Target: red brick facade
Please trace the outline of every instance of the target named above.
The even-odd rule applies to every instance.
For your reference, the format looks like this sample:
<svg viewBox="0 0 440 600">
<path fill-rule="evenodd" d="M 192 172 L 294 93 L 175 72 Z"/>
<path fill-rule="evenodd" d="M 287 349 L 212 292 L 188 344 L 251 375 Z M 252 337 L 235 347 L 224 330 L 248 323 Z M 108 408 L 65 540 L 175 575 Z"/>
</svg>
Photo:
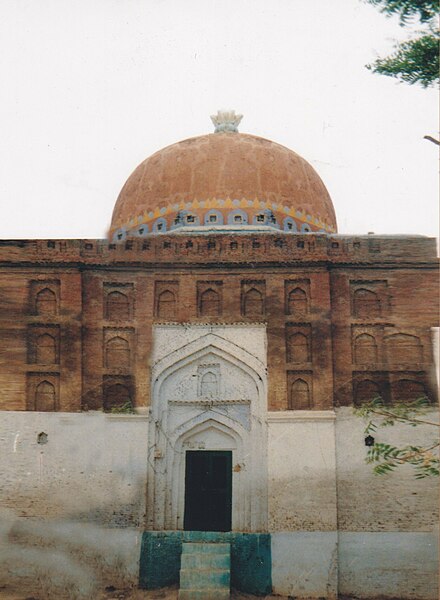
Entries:
<svg viewBox="0 0 440 600">
<path fill-rule="evenodd" d="M 136 407 L 149 406 L 152 325 L 159 322 L 196 323 L 266 322 L 267 326 L 269 391 L 268 410 L 323 409 L 360 402 L 379 394 L 388 402 L 426 395 L 435 400 L 434 373 L 430 327 L 438 326 L 438 277 L 435 240 L 419 237 L 340 236 L 260 233 L 256 234 L 158 235 L 114 245 L 102 240 L 28 240 L 0 242 L 0 329 L 3 349 L 0 362 L 1 410 L 71 410 L 104 409 L 130 402 Z"/>
</svg>

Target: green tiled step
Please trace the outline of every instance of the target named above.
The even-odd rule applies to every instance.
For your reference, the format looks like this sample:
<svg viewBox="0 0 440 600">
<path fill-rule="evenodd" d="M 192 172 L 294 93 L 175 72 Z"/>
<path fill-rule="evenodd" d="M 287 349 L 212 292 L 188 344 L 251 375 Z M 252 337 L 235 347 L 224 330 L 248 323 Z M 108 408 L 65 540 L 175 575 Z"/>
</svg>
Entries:
<svg viewBox="0 0 440 600">
<path fill-rule="evenodd" d="M 230 554 L 222 553 L 205 553 L 207 554 L 195 553 L 192 554 L 183 552 L 181 556 L 181 569 L 199 569 L 203 568 L 208 569 L 208 568 L 217 569 L 230 569 Z"/>
<path fill-rule="evenodd" d="M 182 546 L 179 600 L 226 600 L 230 598 L 230 543 L 196 542 L 184 542 Z"/>
<path fill-rule="evenodd" d="M 229 589 L 220 589 L 216 590 L 179 590 L 179 600 L 230 600 L 230 594 Z"/>
<path fill-rule="evenodd" d="M 181 569 L 180 574 L 180 589 L 216 589 L 225 588 L 229 589 L 230 585 L 230 569 L 223 569 L 199 568 L 197 569 Z"/>
<path fill-rule="evenodd" d="M 182 547 L 182 554 L 202 554 L 204 555 L 208 553 L 221 554 L 230 554 L 230 543 L 222 543 L 190 542 L 183 542 Z"/>
</svg>

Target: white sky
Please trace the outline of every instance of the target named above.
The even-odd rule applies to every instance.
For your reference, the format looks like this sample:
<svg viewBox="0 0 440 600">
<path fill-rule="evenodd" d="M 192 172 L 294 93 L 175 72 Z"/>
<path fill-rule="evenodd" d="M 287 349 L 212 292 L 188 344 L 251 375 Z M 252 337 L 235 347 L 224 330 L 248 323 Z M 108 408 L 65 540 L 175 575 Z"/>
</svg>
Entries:
<svg viewBox="0 0 440 600">
<path fill-rule="evenodd" d="M 363 65 L 392 50 L 393 40 L 406 38 L 408 32 L 370 6 L 354 0 L 1 0 L 0 13 L 0 238 L 39 237 L 104 237 L 121 187 L 139 162 L 160 148 L 179 140 L 213 131 L 209 116 L 224 106 L 245 114 L 239 130 L 272 139 L 298 152 L 317 169 L 332 196 L 341 233 L 416 233 L 438 235 L 437 146 L 423 139 L 423 134 L 437 135 L 437 93 L 370 73 Z"/>
</svg>

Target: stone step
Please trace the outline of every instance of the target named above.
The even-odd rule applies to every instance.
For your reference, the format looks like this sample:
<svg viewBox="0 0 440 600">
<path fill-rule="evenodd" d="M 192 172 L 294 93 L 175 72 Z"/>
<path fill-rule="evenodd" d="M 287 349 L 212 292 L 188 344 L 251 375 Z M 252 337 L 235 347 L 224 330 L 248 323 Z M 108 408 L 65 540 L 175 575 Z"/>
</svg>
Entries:
<svg viewBox="0 0 440 600">
<path fill-rule="evenodd" d="M 184 542 L 182 545 L 182 554 L 186 553 L 193 554 L 203 554 L 210 553 L 225 554 L 230 553 L 230 543 L 214 543 L 192 542 Z"/>
<path fill-rule="evenodd" d="M 230 553 L 195 553 L 191 554 L 184 551 L 181 556 L 181 569 L 188 569 L 193 568 L 198 569 L 202 568 L 225 569 L 230 569 Z"/>
<path fill-rule="evenodd" d="M 179 600 L 229 600 L 230 596 L 230 543 L 202 542 L 184 542 L 182 546 Z"/>
<path fill-rule="evenodd" d="M 229 590 L 230 584 L 230 569 L 191 568 L 189 569 L 181 569 L 180 574 L 180 589 L 197 589 L 199 590 L 220 589 L 224 588 Z"/>
<path fill-rule="evenodd" d="M 183 590 L 179 590 L 179 594 L 178 596 L 179 600 L 230 600 L 230 594 L 229 590 L 223 589 L 197 590 L 199 589 L 187 589 Z"/>
</svg>

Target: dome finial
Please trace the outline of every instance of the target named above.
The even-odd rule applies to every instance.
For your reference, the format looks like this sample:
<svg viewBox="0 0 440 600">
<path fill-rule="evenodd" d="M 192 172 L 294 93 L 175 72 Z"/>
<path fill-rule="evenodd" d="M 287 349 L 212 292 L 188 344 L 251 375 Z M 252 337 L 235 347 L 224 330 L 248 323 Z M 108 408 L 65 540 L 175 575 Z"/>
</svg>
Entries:
<svg viewBox="0 0 440 600">
<path fill-rule="evenodd" d="M 211 119 L 215 127 L 215 133 L 226 132 L 238 132 L 238 126 L 240 122 L 244 115 L 235 114 L 235 110 L 227 109 L 221 109 L 217 111 L 217 115 L 211 115 Z"/>
</svg>

